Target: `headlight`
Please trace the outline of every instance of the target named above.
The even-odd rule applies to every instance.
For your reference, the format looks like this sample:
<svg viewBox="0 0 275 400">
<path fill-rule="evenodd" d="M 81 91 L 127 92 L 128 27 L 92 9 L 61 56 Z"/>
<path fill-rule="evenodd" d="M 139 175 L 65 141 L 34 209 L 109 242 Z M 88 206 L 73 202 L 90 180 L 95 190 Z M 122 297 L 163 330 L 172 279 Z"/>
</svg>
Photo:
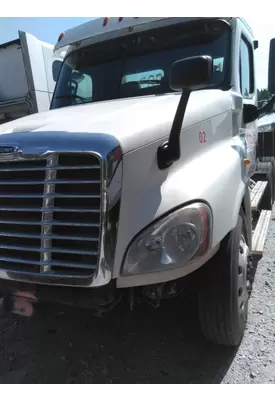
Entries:
<svg viewBox="0 0 275 400">
<path fill-rule="evenodd" d="M 184 266 L 194 261 L 208 252 L 212 233 L 212 214 L 210 208 L 206 205 L 202 203 L 196 203 L 178 210 L 159 220 L 148 227 L 132 241 L 127 252 L 122 270 L 122 276 L 137 275 L 166 270 Z"/>
</svg>

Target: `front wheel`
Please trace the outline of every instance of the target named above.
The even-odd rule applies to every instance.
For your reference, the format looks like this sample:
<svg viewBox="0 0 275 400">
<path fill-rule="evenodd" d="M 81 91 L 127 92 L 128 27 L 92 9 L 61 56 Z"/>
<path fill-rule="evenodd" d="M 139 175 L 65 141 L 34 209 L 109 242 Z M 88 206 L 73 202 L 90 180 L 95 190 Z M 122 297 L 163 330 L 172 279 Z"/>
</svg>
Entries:
<svg viewBox="0 0 275 400">
<path fill-rule="evenodd" d="M 242 210 L 239 215 L 237 225 L 233 231 L 228 235 L 222 243 L 219 251 L 208 264 L 202 273 L 203 275 L 198 295 L 198 306 L 200 326 L 206 339 L 217 344 L 228 346 L 238 346 L 243 338 L 247 320 L 248 308 L 248 289 L 247 274 L 249 259 L 249 249 L 247 243 L 247 229 L 245 216 Z"/>
</svg>

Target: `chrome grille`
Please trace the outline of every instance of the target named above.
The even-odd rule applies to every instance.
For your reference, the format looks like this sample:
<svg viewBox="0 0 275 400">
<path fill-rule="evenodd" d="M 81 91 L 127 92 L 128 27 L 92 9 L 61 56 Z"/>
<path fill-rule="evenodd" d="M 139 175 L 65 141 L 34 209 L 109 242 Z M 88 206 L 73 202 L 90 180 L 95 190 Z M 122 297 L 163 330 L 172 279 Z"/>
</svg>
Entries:
<svg viewBox="0 0 275 400">
<path fill-rule="evenodd" d="M 89 276 L 93 275 L 98 265 L 100 238 L 101 210 L 101 168 L 99 158 L 93 154 L 81 153 L 61 153 L 53 154 L 42 160 L 26 160 L 0 163 L 0 269 L 8 271 L 69 276 Z"/>
</svg>

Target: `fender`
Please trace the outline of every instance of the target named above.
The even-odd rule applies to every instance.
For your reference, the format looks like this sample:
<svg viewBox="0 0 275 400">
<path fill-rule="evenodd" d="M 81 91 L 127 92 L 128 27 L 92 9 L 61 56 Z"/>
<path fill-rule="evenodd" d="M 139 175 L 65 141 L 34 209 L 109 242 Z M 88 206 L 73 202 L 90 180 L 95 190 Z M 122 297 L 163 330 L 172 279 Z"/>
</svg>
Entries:
<svg viewBox="0 0 275 400">
<path fill-rule="evenodd" d="M 126 250 L 129 244 L 138 233 L 155 220 L 165 215 L 170 211 L 198 200 L 203 201 L 210 205 L 213 213 L 213 223 L 212 250 L 217 248 L 224 237 L 236 226 L 240 208 L 245 197 L 247 203 L 246 185 L 242 178 L 242 167 L 243 163 L 239 155 L 232 147 L 232 138 L 227 138 L 218 142 L 199 154 L 192 154 L 188 160 L 188 155 L 169 169 L 162 171 L 158 169 L 155 157 L 160 140 L 150 145 L 124 155 L 123 160 L 123 180 L 120 213 L 113 278 L 118 277 Z"/>
</svg>

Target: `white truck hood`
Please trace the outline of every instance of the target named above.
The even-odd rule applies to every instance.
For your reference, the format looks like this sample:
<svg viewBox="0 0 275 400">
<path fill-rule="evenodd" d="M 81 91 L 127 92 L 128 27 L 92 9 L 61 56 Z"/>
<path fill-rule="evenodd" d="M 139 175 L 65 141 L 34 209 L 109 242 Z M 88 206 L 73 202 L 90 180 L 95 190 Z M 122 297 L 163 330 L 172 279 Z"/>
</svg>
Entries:
<svg viewBox="0 0 275 400">
<path fill-rule="evenodd" d="M 0 143 L 6 141 L 2 135 L 13 133 L 33 133 L 37 142 L 39 132 L 62 132 L 62 137 L 65 132 L 87 134 L 106 134 L 114 136 L 120 143 L 124 154 L 159 139 L 168 137 L 180 97 L 179 93 L 166 95 L 135 98 L 93 103 L 62 108 L 28 116 L 5 124 L 0 125 Z M 230 93 L 217 90 L 207 90 L 193 93 L 190 97 L 184 121 L 183 129 L 219 114 L 229 111 L 232 107 L 232 98 Z"/>
</svg>

